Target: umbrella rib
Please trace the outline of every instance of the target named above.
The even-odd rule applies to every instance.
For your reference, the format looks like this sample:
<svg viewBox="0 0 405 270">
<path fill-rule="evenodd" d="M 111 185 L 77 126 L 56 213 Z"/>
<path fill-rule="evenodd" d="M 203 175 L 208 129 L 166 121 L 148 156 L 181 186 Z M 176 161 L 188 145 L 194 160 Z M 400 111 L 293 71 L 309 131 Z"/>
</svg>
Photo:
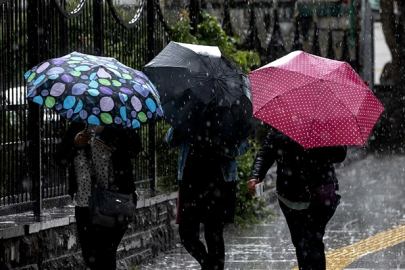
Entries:
<svg viewBox="0 0 405 270">
<path fill-rule="evenodd" d="M 361 138 L 363 142 L 364 145 L 366 142 L 366 141 L 363 137 L 363 135 L 361 131 L 360 123 L 359 123 L 358 119 L 354 113 L 351 114 L 353 114 L 356 121 L 359 133 Z M 361 108 L 365 101 L 364 98 L 360 105 L 357 111 L 358 112 L 359 112 L 359 108 Z"/>
<path fill-rule="evenodd" d="M 361 131 L 360 125 L 357 116 L 356 118 L 356 114 L 353 113 L 341 99 L 337 98 L 337 101 L 345 108 L 349 111 L 354 118 L 357 124 L 358 131 L 360 135 L 360 137 L 364 144 L 366 142 L 363 137 Z M 314 124 L 316 118 L 314 113 L 312 118 L 310 131 L 311 130 L 312 132 Z M 325 88 L 326 86 L 330 91 L 331 93 L 337 97 L 334 91 L 331 90 L 329 86 L 325 84 Z M 321 104 L 319 101 L 319 97 L 317 100 L 317 104 L 316 108 L 318 108 Z M 309 143 L 310 136 L 308 136 L 305 146 L 306 145 Z M 315 109 L 314 111 L 315 113 L 319 111 L 320 110 Z M 317 91 L 320 93 L 320 90 Z M 320 95 L 319 93 L 318 98 Z M 364 103 L 364 102 L 365 101 L 361 102 Z"/>
<path fill-rule="evenodd" d="M 214 75 L 215 80 L 222 86 L 221 89 L 222 89 L 228 93 L 228 94 L 234 96 L 232 97 L 236 96 L 232 94 L 230 90 L 226 87 L 226 83 L 225 80 L 221 79 L 221 77 L 217 78 Z M 236 84 L 241 85 L 241 84 L 237 79 L 237 73 L 233 74 L 231 75 L 233 76 L 226 77 L 226 80 Z M 216 67 L 217 66 L 213 65 L 212 60 L 213 59 L 209 58 L 209 62 L 212 70 L 214 70 L 214 74 L 215 72 Z M 217 72 L 220 74 L 223 74 L 219 72 Z"/>
<path fill-rule="evenodd" d="M 337 67 L 329 71 L 328 73 L 324 74 L 317 74 L 320 78 L 321 76 L 323 80 L 327 75 L 328 75 L 336 71 L 337 70 L 338 70 L 342 67 L 340 66 Z M 309 65 L 311 66 L 312 70 L 318 70 L 317 65 L 313 64 L 315 63 L 310 62 Z M 315 57 L 319 57 L 317 56 L 311 55 L 311 56 L 317 58 Z M 322 70 L 324 70 L 323 68 Z"/>
<path fill-rule="evenodd" d="M 305 84 L 301 85 L 298 86 L 288 90 L 288 91 L 278 94 L 271 99 L 275 99 L 287 93 L 289 93 L 293 91 L 299 90 L 299 88 L 307 86 L 316 82 L 318 81 L 311 81 L 313 82 L 309 82 Z M 266 103 L 258 109 L 256 110 L 259 111 L 265 106 L 266 106 L 267 103 Z M 325 81 L 328 82 L 334 83 L 333 81 L 327 80 Z M 307 76 L 305 75 L 306 77 L 310 77 L 315 79 L 317 79 L 311 76 Z M 332 92 L 334 93 L 333 90 Z"/>
<path fill-rule="evenodd" d="M 310 138 L 313 131 L 313 129 L 316 117 L 315 118 L 315 114 L 318 110 L 316 109 L 319 107 L 320 103 L 319 101 L 320 91 L 318 91 L 318 95 L 316 100 L 316 104 L 317 104 L 315 108 L 314 109 L 314 113 L 312 117 L 311 123 L 310 130 L 311 133 L 307 137 L 306 141 L 304 145 L 304 148 L 308 148 L 307 147 L 309 143 Z"/>
<path fill-rule="evenodd" d="M 348 109 L 354 118 L 357 124 L 356 126 L 357 126 L 359 134 L 360 134 L 360 137 L 364 144 L 366 143 L 366 142 L 363 137 L 361 130 L 360 124 L 357 117 L 356 118 L 356 114 L 355 114 L 349 110 L 344 102 L 343 102 L 339 99 L 338 98 L 338 102 L 340 102 L 344 107 Z"/>
<path fill-rule="evenodd" d="M 287 93 L 289 93 L 293 91 L 299 90 L 300 87 L 302 87 L 302 85 L 296 87 L 294 88 L 288 90 L 288 91 L 281 93 L 278 94 L 274 96 L 271 100 L 274 100 L 281 97 L 283 95 Z M 268 104 L 268 102 L 266 103 L 264 103 L 264 105 L 260 107 L 260 108 L 255 111 L 257 112 L 259 111 Z M 311 83 L 308 83 L 304 85 L 303 86 L 309 85 L 310 84 L 314 82 L 309 82 Z"/>
<path fill-rule="evenodd" d="M 173 100 L 174 99 L 175 99 L 179 96 L 183 95 L 183 92 L 182 92 L 177 95 L 176 95 L 171 98 L 166 100 L 164 104 L 165 104 Z M 209 82 L 212 80 L 210 79 L 206 76 L 201 76 L 201 78 L 205 78 L 205 81 L 201 80 L 200 82 Z M 192 89 L 196 86 L 199 86 L 197 82 L 196 84 L 192 85 L 191 84 L 189 88 Z M 210 102 L 213 100 L 213 95 L 211 95 L 209 103 Z"/>
<path fill-rule="evenodd" d="M 226 82 L 224 80 L 220 79 L 213 79 L 212 77 L 204 76 L 199 76 L 199 78 L 202 78 L 200 82 L 206 82 L 212 84 L 213 84 L 214 81 L 218 82 L 221 86 L 221 89 L 225 90 L 228 94 L 234 96 L 231 91 L 230 92 L 226 86 Z M 230 80 L 236 84 L 241 85 L 237 80 Z M 189 87 L 193 87 L 197 85 L 197 84 L 196 85 L 192 85 Z M 231 78 L 229 77 L 226 79 L 228 80 Z M 236 77 L 236 75 L 232 76 L 235 77 Z M 218 94 L 217 92 L 216 94 Z"/>
<path fill-rule="evenodd" d="M 308 85 L 315 82 L 316 79 L 317 81 L 317 78 L 312 76 L 307 75 L 303 75 L 303 77 L 308 78 L 310 78 L 314 80 L 303 85 L 300 85 L 294 88 L 288 90 L 288 91 L 278 94 L 272 98 L 275 99 L 286 93 L 296 90 L 300 87 Z M 267 103 L 266 103 L 258 109 L 255 111 L 257 112 L 264 108 L 265 107 Z M 294 73 L 296 72 L 291 72 L 293 71 L 283 69 L 283 71 L 290 73 Z"/>
</svg>

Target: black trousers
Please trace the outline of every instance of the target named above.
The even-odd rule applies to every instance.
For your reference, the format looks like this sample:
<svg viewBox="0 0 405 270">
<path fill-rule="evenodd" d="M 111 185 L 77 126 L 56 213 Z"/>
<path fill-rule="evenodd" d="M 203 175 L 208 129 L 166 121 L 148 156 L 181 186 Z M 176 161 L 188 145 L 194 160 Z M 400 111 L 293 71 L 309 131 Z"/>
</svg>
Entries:
<svg viewBox="0 0 405 270">
<path fill-rule="evenodd" d="M 326 263 L 323 239 L 325 233 L 325 229 L 327 224 L 334 214 L 338 205 L 338 201 L 328 206 L 311 206 L 307 209 L 301 210 L 295 210 L 290 208 L 279 200 L 279 204 L 287 222 L 290 231 L 292 242 L 296 250 L 296 254 L 299 268 L 301 270 L 326 270 Z"/>
<path fill-rule="evenodd" d="M 225 248 L 223 236 L 224 223 L 221 221 L 207 221 L 203 223 L 204 229 L 204 236 L 207 247 L 207 249 L 200 239 L 200 221 L 196 221 L 191 219 L 181 219 L 179 226 L 179 232 L 182 243 L 187 251 L 197 260 L 202 267 L 203 270 L 224 270 L 225 254 Z"/>
<path fill-rule="evenodd" d="M 89 207 L 76 207 L 75 212 L 76 222 L 80 244 L 81 244 L 82 254 L 87 266 L 92 270 L 116 270 L 116 254 L 117 248 L 127 229 L 127 227 L 118 227 L 110 228 L 92 224 L 89 217 Z"/>
</svg>

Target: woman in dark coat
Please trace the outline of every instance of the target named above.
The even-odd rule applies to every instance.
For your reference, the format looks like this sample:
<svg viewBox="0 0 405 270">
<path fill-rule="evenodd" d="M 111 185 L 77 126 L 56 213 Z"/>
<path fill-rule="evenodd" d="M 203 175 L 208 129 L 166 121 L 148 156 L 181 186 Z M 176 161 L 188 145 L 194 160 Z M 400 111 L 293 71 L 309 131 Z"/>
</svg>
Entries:
<svg viewBox="0 0 405 270">
<path fill-rule="evenodd" d="M 93 270 L 116 270 L 116 254 L 117 248 L 128 226 L 116 226 L 112 228 L 96 225 L 91 222 L 88 204 L 89 197 L 91 193 L 92 177 L 101 188 L 113 190 L 125 194 L 132 194 L 135 205 L 137 199 L 133 171 L 133 166 L 131 160 L 137 156 L 141 149 L 141 139 L 135 130 L 127 131 L 98 126 L 91 126 L 91 132 L 85 129 L 85 124 L 79 123 L 71 123 L 54 157 L 56 164 L 69 167 L 69 194 L 75 197 L 75 214 L 77 229 L 83 257 L 88 267 Z"/>
<path fill-rule="evenodd" d="M 279 200 L 279 204 L 288 224 L 292 240 L 295 247 L 298 263 L 300 270 L 326 270 L 326 265 L 323 239 L 325 232 L 325 227 L 334 214 L 340 201 L 339 188 L 333 164 L 343 162 L 346 156 L 347 146 L 322 147 L 305 150 L 303 147 L 276 129 L 271 128 L 262 147 L 257 154 L 252 169 L 248 183 L 250 194 L 255 195 L 255 185 L 264 179 L 265 175 L 274 162 L 277 162 L 277 175 L 276 188 Z"/>
<path fill-rule="evenodd" d="M 236 195 L 237 165 L 235 157 L 245 154 L 249 147 L 247 140 L 242 141 L 239 145 L 232 147 L 213 143 L 209 138 L 209 129 L 203 129 L 194 141 L 188 140 L 177 133 L 175 129 L 170 128 L 165 139 L 171 147 L 180 147 L 178 166 L 178 176 L 179 184 L 177 221 L 179 225 L 179 232 L 181 240 L 185 248 L 199 263 L 203 270 L 224 270 L 225 248 L 223 236 L 224 224 L 234 222 Z M 207 247 L 200 240 L 200 224 L 204 225 L 204 235 Z"/>
</svg>

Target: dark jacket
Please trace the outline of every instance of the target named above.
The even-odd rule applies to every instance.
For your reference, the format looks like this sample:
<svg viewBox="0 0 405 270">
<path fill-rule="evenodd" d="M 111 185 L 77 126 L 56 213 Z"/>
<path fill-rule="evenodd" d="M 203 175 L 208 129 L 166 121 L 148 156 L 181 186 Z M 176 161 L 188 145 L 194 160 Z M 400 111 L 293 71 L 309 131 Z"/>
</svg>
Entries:
<svg viewBox="0 0 405 270">
<path fill-rule="evenodd" d="M 119 192 L 126 194 L 133 194 L 136 190 L 134 178 L 132 161 L 138 154 L 141 150 L 141 140 L 139 134 L 134 130 L 127 131 L 106 127 L 100 135 L 100 139 L 113 149 L 112 158 L 115 182 Z M 54 153 L 53 158 L 55 163 L 60 166 L 67 166 L 69 169 L 69 193 L 72 197 L 77 190 L 77 181 L 75 175 L 75 169 L 73 165 L 73 160 L 78 150 L 74 145 L 74 139 L 77 133 L 85 129 L 85 124 L 72 122 L 65 134 L 56 152 Z"/>
<path fill-rule="evenodd" d="M 275 129 L 271 129 L 268 134 L 263 145 L 257 154 L 253 165 L 249 179 L 257 179 L 262 181 L 273 163 L 277 161 L 277 178 L 276 185 L 277 193 L 287 199 L 294 202 L 305 202 L 310 200 L 308 189 L 332 183 L 335 176 L 335 170 L 333 164 L 343 162 L 346 157 L 347 150 L 347 146 L 319 147 L 306 150 L 300 145 L 282 133 Z"/>
<path fill-rule="evenodd" d="M 224 156 L 224 162 L 221 163 L 221 168 L 225 182 L 236 181 L 237 179 L 237 166 L 236 157 L 243 155 L 249 150 L 249 145 L 248 140 L 243 140 L 238 147 L 229 147 L 224 150 L 219 154 Z M 170 147 L 179 147 L 180 149 L 178 161 L 178 180 L 182 181 L 185 166 L 189 150 L 191 143 L 187 140 L 184 139 L 177 134 L 176 133 L 175 129 L 171 127 L 168 131 L 166 135 L 166 141 Z"/>
</svg>

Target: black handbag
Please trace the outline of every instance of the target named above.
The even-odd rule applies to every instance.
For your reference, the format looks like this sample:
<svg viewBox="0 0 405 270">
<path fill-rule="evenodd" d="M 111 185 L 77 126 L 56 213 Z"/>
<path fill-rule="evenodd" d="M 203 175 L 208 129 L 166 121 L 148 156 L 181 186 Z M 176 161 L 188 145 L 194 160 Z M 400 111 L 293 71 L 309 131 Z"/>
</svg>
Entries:
<svg viewBox="0 0 405 270">
<path fill-rule="evenodd" d="M 102 189 L 96 186 L 93 186 L 92 194 L 89 199 L 89 206 L 91 219 L 94 224 L 101 225 L 106 227 L 123 226 L 127 225 L 133 221 L 134 213 L 135 215 L 136 206 L 133 201 L 132 195 L 124 194 L 108 190 Z"/>
</svg>

